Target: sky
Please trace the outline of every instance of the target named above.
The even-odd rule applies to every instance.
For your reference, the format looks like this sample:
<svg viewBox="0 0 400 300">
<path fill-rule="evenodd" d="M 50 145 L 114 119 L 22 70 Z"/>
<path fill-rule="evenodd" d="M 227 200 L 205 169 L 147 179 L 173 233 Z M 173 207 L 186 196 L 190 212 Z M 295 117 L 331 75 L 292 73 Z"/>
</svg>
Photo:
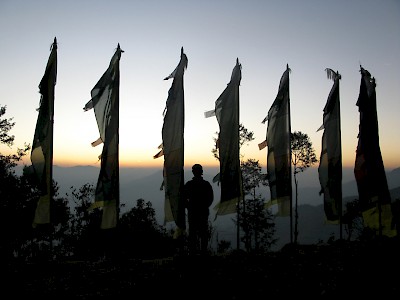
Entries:
<svg viewBox="0 0 400 300">
<path fill-rule="evenodd" d="M 359 121 L 357 102 L 361 77 L 360 65 L 376 78 L 377 108 L 381 150 L 385 168 L 389 170 L 400 166 L 400 117 L 399 75 L 400 65 L 400 0 L 345 0 L 331 1 L 319 0 L 225 1 L 217 0 L 121 1 L 0 0 L 0 71 L 1 93 L 0 105 L 7 107 L 5 118 L 12 118 L 16 124 L 10 133 L 16 137 L 12 149 L 0 144 L 0 153 L 13 153 L 25 143 L 32 144 L 40 98 L 38 86 L 43 76 L 54 37 L 58 40 L 58 72 L 55 90 L 54 153 L 53 164 L 61 166 L 89 165 L 100 166 L 98 158 L 103 146 L 91 147 L 99 135 L 93 109 L 83 112 L 83 107 L 90 99 L 90 92 L 108 66 L 118 44 L 124 50 L 120 62 L 120 138 L 119 151 L 121 167 L 163 167 L 163 158 L 153 159 L 162 141 L 163 112 L 172 80 L 163 80 L 179 63 L 181 46 L 188 57 L 188 67 L 184 75 L 185 103 L 185 167 L 197 163 L 216 166 L 218 162 L 211 152 L 219 127 L 216 117 L 204 118 L 204 112 L 214 109 L 215 102 L 229 82 L 237 57 L 242 66 L 242 78 L 240 88 L 240 123 L 254 133 L 255 140 L 241 148 L 242 160 L 257 159 L 262 167 L 266 167 L 267 148 L 259 151 L 258 144 L 265 140 L 267 124 L 262 122 L 277 94 L 280 79 L 288 64 L 290 69 L 291 129 L 308 134 L 316 154 L 319 159 L 323 131 L 316 132 L 323 122 L 323 109 L 333 83 L 326 75 L 325 68 L 331 68 L 342 75 L 340 85 L 342 149 L 344 167 L 354 167 Z M 22 163 L 30 165 L 29 154 Z"/>
</svg>

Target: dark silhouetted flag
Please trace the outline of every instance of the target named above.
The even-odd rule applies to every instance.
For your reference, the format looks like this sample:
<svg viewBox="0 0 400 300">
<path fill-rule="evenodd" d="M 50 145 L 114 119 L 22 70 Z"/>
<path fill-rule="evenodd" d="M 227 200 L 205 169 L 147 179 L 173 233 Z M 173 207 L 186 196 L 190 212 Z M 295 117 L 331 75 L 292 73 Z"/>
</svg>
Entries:
<svg viewBox="0 0 400 300">
<path fill-rule="evenodd" d="M 356 104 L 359 109 L 360 116 L 358 140 L 354 170 L 355 177 L 357 184 L 361 211 L 363 212 L 364 225 L 377 230 L 382 234 L 392 236 L 395 234 L 395 230 L 391 230 L 391 199 L 389 191 L 379 143 L 379 134 L 376 101 L 375 80 L 368 71 L 360 66 L 361 80 L 358 100 Z"/>
<path fill-rule="evenodd" d="M 116 227 L 118 217 L 119 195 L 119 91 L 120 77 L 119 64 L 122 52 L 119 43 L 116 51 L 111 60 L 108 68 L 91 91 L 91 100 L 84 106 L 84 112 L 93 108 L 95 115 L 100 135 L 99 139 L 92 143 L 93 147 L 103 143 L 103 149 L 101 155 L 101 166 L 95 193 L 95 202 L 91 205 L 91 209 L 101 207 L 103 210 L 101 228 L 106 229 Z"/>
<path fill-rule="evenodd" d="M 339 221 L 341 215 L 342 203 L 342 163 L 341 140 L 340 100 L 339 89 L 339 80 L 342 78 L 340 74 L 330 69 L 326 69 L 328 77 L 329 78 L 333 79 L 334 83 L 329 94 L 326 104 L 323 110 L 323 124 L 317 131 L 324 129 L 324 132 L 322 138 L 322 145 L 321 149 L 320 162 L 318 170 L 321 189 L 320 194 L 324 193 L 324 209 L 327 220 L 334 222 Z"/>
<path fill-rule="evenodd" d="M 164 206 L 165 212 L 165 222 L 175 221 L 177 227 L 175 232 L 178 236 L 185 231 L 186 227 L 185 210 L 183 194 L 184 184 L 184 128 L 185 120 L 184 111 L 185 107 L 184 98 L 184 73 L 188 64 L 188 60 L 186 55 L 183 51 L 182 46 L 180 61 L 174 71 L 163 80 L 174 79 L 169 90 L 164 113 L 164 121 L 162 131 L 162 144 L 158 147 L 162 149 L 153 158 L 164 156 L 163 178 L 164 178 L 163 186 L 165 191 L 165 202 Z"/>
<path fill-rule="evenodd" d="M 290 70 L 288 66 L 281 78 L 278 93 L 273 103 L 268 112 L 267 117 L 261 122 L 264 123 L 268 121 L 266 141 L 259 144 L 260 151 L 266 146 L 268 147 L 267 162 L 267 174 L 269 183 L 271 198 L 271 202 L 266 205 L 278 204 L 278 211 L 277 215 L 282 216 L 289 216 L 291 212 L 292 194 L 291 165 L 291 131 L 290 108 L 289 83 L 289 76 Z"/>
<path fill-rule="evenodd" d="M 33 170 L 38 179 L 40 192 L 40 196 L 35 213 L 33 224 L 34 228 L 38 224 L 45 224 L 50 223 L 50 204 L 52 197 L 52 180 L 53 158 L 53 137 L 54 115 L 54 110 L 55 88 L 57 76 L 57 41 L 55 37 L 52 46 L 51 51 L 45 71 L 45 73 L 39 85 L 39 90 L 41 95 L 39 111 L 32 146 L 31 159 Z"/>
<path fill-rule="evenodd" d="M 215 208 L 217 211 L 216 216 L 235 213 L 237 209 L 237 204 L 243 197 L 242 179 L 241 175 L 239 149 L 240 149 L 239 140 L 239 89 L 241 78 L 241 66 L 237 58 L 236 65 L 232 72 L 231 79 L 227 86 L 215 103 L 215 110 L 210 111 L 205 113 L 205 117 L 210 117 L 215 115 L 218 121 L 220 130 L 218 136 L 218 144 L 220 167 L 219 177 L 217 176 L 221 186 L 221 196 L 220 201 Z"/>
</svg>

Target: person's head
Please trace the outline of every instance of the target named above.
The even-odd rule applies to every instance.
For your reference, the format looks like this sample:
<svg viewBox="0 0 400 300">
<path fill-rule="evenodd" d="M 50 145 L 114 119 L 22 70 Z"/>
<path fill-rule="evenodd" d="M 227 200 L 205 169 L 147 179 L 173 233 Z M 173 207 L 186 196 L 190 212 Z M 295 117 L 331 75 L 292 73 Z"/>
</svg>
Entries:
<svg viewBox="0 0 400 300">
<path fill-rule="evenodd" d="M 199 164 L 194 164 L 192 167 L 192 172 L 194 176 L 202 176 L 203 174 L 203 169 L 201 165 Z"/>
</svg>

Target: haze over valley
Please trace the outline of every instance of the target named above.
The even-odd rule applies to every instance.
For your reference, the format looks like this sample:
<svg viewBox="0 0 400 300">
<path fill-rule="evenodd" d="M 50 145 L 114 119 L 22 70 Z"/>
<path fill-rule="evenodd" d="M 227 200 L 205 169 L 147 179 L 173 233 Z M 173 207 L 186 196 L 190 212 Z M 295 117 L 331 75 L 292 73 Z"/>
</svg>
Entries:
<svg viewBox="0 0 400 300">
<path fill-rule="evenodd" d="M 323 206 L 323 196 L 319 194 L 319 180 L 317 167 L 313 167 L 298 175 L 299 233 L 299 242 L 307 245 L 321 241 L 325 242 L 333 234 L 335 239 L 339 238 L 339 225 L 326 224 Z M 160 190 L 163 181 L 162 170 L 155 168 L 120 168 L 120 193 L 121 209 L 121 213 L 128 211 L 136 205 L 136 201 L 141 198 L 151 202 L 156 214 L 156 218 L 160 225 L 164 223 L 164 190 Z M 96 185 L 100 167 L 90 166 L 60 167 L 55 165 L 53 169 L 54 179 L 60 187 L 59 196 L 71 195 L 71 186 L 78 190 L 85 183 Z M 216 230 L 214 239 L 231 241 L 232 247 L 236 247 L 236 228 L 232 219 L 236 218 L 236 214 L 215 217 L 214 209 L 210 209 L 210 220 Z M 344 168 L 342 184 L 344 202 L 351 201 L 358 197 L 357 188 L 352 168 Z M 277 231 L 275 236 L 279 239 L 276 247 L 279 248 L 290 241 L 289 231 L 290 217 L 276 217 L 275 222 Z M 392 195 L 392 201 L 400 197 L 400 167 L 386 172 L 388 185 Z M 212 183 L 213 177 L 220 171 L 218 167 L 204 167 L 204 178 L 211 182 L 214 190 L 214 201 L 212 208 L 220 201 L 220 188 L 217 183 Z M 266 199 L 270 199 L 269 187 L 261 187 L 258 192 Z M 185 182 L 192 178 L 191 168 L 186 168 L 184 177 Z M 166 223 L 167 229 L 174 224 Z"/>
</svg>

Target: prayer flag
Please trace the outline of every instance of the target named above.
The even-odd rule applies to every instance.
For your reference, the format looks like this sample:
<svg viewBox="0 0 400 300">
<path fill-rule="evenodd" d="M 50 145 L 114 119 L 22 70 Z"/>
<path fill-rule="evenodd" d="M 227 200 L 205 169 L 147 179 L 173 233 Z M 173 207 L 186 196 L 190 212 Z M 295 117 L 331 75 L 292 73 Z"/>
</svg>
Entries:
<svg viewBox="0 0 400 300">
<path fill-rule="evenodd" d="M 389 191 L 379 143 L 379 134 L 376 99 L 376 87 L 375 78 L 366 70 L 360 66 L 361 80 L 358 100 L 356 104 L 358 107 L 360 115 L 358 140 L 354 170 L 355 177 L 358 189 L 360 208 L 363 213 L 364 223 L 365 226 L 378 230 L 381 235 L 393 236 L 396 232 L 390 228 L 391 220 L 386 220 L 391 217 L 390 211 L 391 201 L 391 197 Z"/>
<path fill-rule="evenodd" d="M 164 180 L 163 184 L 165 193 L 165 222 L 174 221 L 177 227 L 177 232 L 183 233 L 186 228 L 185 210 L 183 194 L 184 184 L 184 128 L 185 120 L 184 111 L 185 107 L 184 98 L 184 73 L 188 64 L 188 60 L 182 46 L 180 61 L 174 71 L 168 76 L 163 79 L 166 80 L 173 78 L 172 84 L 169 90 L 164 113 L 164 121 L 162 129 L 162 150 L 152 157 L 156 158 L 164 156 L 164 161 L 163 174 Z"/>
<path fill-rule="evenodd" d="M 321 189 L 320 194 L 324 193 L 324 209 L 326 217 L 328 221 L 339 221 L 341 215 L 342 203 L 342 164 L 341 141 L 340 107 L 339 80 L 342 78 L 340 74 L 330 69 L 326 69 L 328 77 L 334 81 L 325 106 L 323 110 L 323 124 L 318 130 L 325 129 L 322 138 L 322 145 L 321 149 L 320 162 L 318 170 Z"/>
<path fill-rule="evenodd" d="M 84 106 L 84 112 L 93 108 L 98 126 L 100 137 L 97 141 L 93 142 L 91 146 L 96 146 L 103 143 L 103 149 L 100 157 L 101 161 L 101 166 L 95 193 L 95 201 L 90 208 L 95 208 L 102 207 L 103 211 L 101 227 L 103 229 L 113 228 L 117 226 L 119 199 L 119 91 L 120 77 L 119 64 L 122 52 L 119 44 L 111 60 L 108 68 L 91 91 L 91 100 Z"/>
<path fill-rule="evenodd" d="M 32 145 L 31 158 L 32 166 L 39 183 L 40 197 L 38 201 L 33 222 L 33 228 L 38 224 L 45 224 L 50 223 L 50 205 L 52 197 L 52 181 L 53 159 L 53 138 L 54 116 L 54 110 L 55 88 L 57 76 L 57 41 L 55 37 L 52 45 L 51 52 L 47 64 L 44 75 L 39 85 L 39 91 L 41 96 L 38 116 Z"/>
<path fill-rule="evenodd" d="M 232 72 L 231 79 L 227 86 L 215 103 L 215 112 L 219 125 L 220 130 L 218 136 L 218 145 L 220 165 L 219 179 L 221 187 L 221 196 L 220 201 L 215 208 L 217 211 L 216 216 L 235 213 L 237 209 L 237 203 L 243 198 L 242 179 L 241 175 L 239 151 L 240 147 L 239 142 L 239 89 L 241 78 L 241 66 L 237 58 L 236 64 Z M 205 116 L 212 114 L 209 113 Z"/>
<path fill-rule="evenodd" d="M 271 203 L 278 203 L 278 211 L 277 215 L 282 216 L 288 216 L 291 214 L 292 194 L 291 165 L 291 131 L 290 108 L 289 83 L 289 76 L 290 70 L 288 66 L 281 78 L 278 93 L 272 105 L 269 110 L 266 118 L 264 118 L 263 123 L 268 122 L 266 142 L 268 147 L 267 162 L 267 174 L 269 183 L 271 198 Z"/>
</svg>

